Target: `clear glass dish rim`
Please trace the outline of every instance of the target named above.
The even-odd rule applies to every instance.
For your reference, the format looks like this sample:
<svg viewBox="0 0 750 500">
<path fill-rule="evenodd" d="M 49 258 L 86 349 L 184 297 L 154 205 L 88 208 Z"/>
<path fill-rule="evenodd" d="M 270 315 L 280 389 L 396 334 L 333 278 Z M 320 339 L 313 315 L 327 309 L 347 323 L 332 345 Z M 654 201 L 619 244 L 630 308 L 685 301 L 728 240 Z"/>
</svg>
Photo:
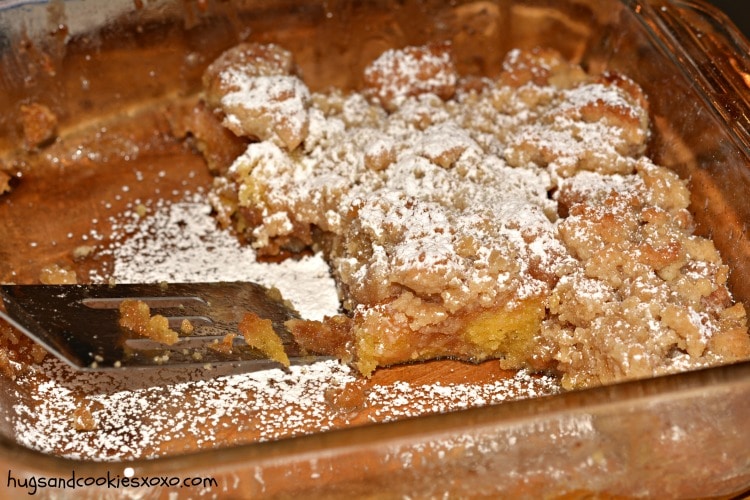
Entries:
<svg viewBox="0 0 750 500">
<path fill-rule="evenodd" d="M 739 30 L 725 13 L 705 0 L 618 0 L 635 14 L 651 43 L 681 71 L 687 80 L 693 82 L 694 88 L 706 106 L 726 127 L 736 146 L 743 151 L 745 158 L 750 159 L 750 42 Z M 727 88 L 733 91 L 732 109 L 727 109 L 718 104 Z M 712 79 L 706 78 L 700 62 L 708 58 L 718 69 L 711 74 Z M 689 15 L 681 17 L 672 14 L 672 10 Z M 710 27 L 710 33 L 705 30 L 704 26 Z"/>
</svg>

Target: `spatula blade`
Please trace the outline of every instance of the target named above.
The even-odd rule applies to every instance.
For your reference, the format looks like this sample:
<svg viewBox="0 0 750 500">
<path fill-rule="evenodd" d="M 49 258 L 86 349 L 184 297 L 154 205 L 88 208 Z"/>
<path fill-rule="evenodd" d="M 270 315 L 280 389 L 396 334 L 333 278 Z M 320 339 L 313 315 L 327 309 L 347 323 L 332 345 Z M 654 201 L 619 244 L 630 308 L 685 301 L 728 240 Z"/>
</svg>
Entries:
<svg viewBox="0 0 750 500">
<path fill-rule="evenodd" d="M 42 345 L 51 353 L 78 370 L 101 370 L 114 368 L 241 363 L 251 370 L 280 366 L 260 351 L 245 344 L 238 334 L 230 353 L 210 348 L 209 343 L 229 333 L 239 334 L 238 323 L 248 311 L 272 321 L 274 329 L 281 339 L 291 362 L 297 364 L 328 358 L 313 358 L 302 353 L 284 326 L 286 320 L 298 317 L 295 311 L 261 285 L 247 282 L 207 283 L 58 285 L 0 285 L 0 291 L 7 314 L 0 312 L 11 324 Z M 169 346 L 146 339 L 138 339 L 119 325 L 119 303 L 125 299 L 143 300 L 152 308 L 152 313 L 167 316 L 173 325 L 186 317 L 195 327 L 194 333 Z"/>
</svg>

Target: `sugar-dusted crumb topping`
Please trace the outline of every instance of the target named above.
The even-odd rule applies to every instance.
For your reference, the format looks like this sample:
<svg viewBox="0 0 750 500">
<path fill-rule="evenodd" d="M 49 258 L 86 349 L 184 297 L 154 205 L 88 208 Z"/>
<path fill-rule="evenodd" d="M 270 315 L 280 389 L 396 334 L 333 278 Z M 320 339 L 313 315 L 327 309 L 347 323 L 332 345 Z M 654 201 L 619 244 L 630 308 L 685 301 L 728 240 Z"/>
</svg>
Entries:
<svg viewBox="0 0 750 500">
<path fill-rule="evenodd" d="M 475 361 L 497 356 L 507 368 L 533 367 L 559 370 L 567 387 L 579 387 L 685 369 L 750 356 L 743 305 L 734 305 L 726 287 L 727 271 L 710 240 L 693 235 L 686 183 L 644 156 L 649 133 L 648 102 L 637 84 L 620 74 L 589 75 L 551 50 L 512 51 L 506 56 L 501 75 L 494 80 L 460 77 L 452 63 L 449 44 L 389 50 L 365 69 L 362 92 L 310 93 L 294 71 L 289 52 L 246 45 L 241 50 L 255 54 L 271 50 L 271 59 L 224 65 L 211 79 L 227 83 L 229 91 L 206 89 L 231 130 L 254 140 L 215 183 L 212 199 L 223 224 L 233 226 L 264 255 L 279 255 L 311 247 L 324 249 L 348 315 L 290 325 L 298 341 L 312 350 L 331 352 L 352 360 L 361 372 L 369 375 L 377 366 L 447 356 Z M 280 133 L 293 131 L 294 141 Z"/>
<path fill-rule="evenodd" d="M 271 129 L 244 108 L 271 109 L 274 123 L 298 123 L 294 142 L 250 132 L 256 139 L 216 183 L 214 200 L 223 223 L 232 224 L 261 252 L 272 255 L 316 245 L 326 251 L 349 317 L 291 326 L 299 341 L 313 350 L 321 347 L 341 354 L 343 345 L 362 373 L 371 373 L 376 366 L 448 355 L 473 360 L 499 356 L 508 367 L 553 367 L 561 371 L 567 386 L 587 386 L 750 355 L 742 305 L 732 305 L 726 286 L 727 270 L 709 241 L 693 235 L 685 183 L 643 156 L 649 133 L 647 100 L 635 83 L 620 75 L 591 76 L 550 50 L 510 51 L 497 80 L 462 79 L 455 71 L 447 44 L 388 51 L 366 68 L 362 93 L 309 94 L 289 63 L 269 73 L 287 80 L 268 82 L 264 64 L 230 65 L 219 72 L 220 81 L 231 81 L 233 88 L 218 99 L 226 122 Z M 291 56 L 275 46 L 272 59 L 291 60 Z M 258 89 L 243 99 L 235 89 Z M 285 112 L 277 104 L 276 95 L 285 94 Z M 713 346 L 731 345 L 730 353 Z"/>
<path fill-rule="evenodd" d="M 307 108 L 310 96 L 309 90 L 300 79 L 290 74 L 293 67 L 291 55 L 286 51 L 274 45 L 241 44 L 223 54 L 207 69 L 203 79 L 208 102 L 221 107 L 225 113 L 224 125 L 238 136 L 250 136 L 262 140 L 271 140 L 293 150 L 305 137 L 308 125 Z"/>
<path fill-rule="evenodd" d="M 413 46 L 398 50 L 392 49 L 385 52 L 366 68 L 364 75 L 366 93 L 388 110 L 398 109 L 409 97 L 429 93 L 434 94 L 444 99 L 452 97 L 456 90 L 457 76 L 448 44 L 434 44 L 436 45 L 418 47 Z"/>
<path fill-rule="evenodd" d="M 636 175 L 624 187 L 619 177 L 605 183 L 600 179 L 588 180 L 591 173 L 568 179 L 561 190 L 561 197 L 584 200 L 572 204 L 569 217 L 559 223 L 560 236 L 579 263 L 572 271 L 561 276 L 548 300 L 550 316 L 543 324 L 541 336 L 550 347 L 548 351 L 564 374 L 563 383 L 572 386 L 611 382 L 623 378 L 642 377 L 747 357 L 748 339 L 744 307 L 731 301 L 726 285 L 728 271 L 710 240 L 691 235 L 691 220 L 688 212 L 689 192 L 675 174 L 643 160 L 638 163 Z M 726 350 L 719 346 L 727 344 L 737 349 Z"/>
</svg>

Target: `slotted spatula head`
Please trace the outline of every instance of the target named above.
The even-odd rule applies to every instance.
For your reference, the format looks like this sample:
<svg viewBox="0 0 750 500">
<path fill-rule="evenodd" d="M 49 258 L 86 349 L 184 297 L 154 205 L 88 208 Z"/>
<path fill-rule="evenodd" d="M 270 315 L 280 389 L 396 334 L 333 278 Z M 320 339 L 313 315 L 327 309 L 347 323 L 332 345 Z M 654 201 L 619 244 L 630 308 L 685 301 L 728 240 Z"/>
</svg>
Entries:
<svg viewBox="0 0 750 500">
<path fill-rule="evenodd" d="M 44 346 L 49 352 L 79 370 L 102 370 L 116 368 L 191 365 L 240 364 L 249 371 L 281 366 L 262 352 L 247 345 L 239 334 L 238 324 L 248 312 L 271 321 L 292 364 L 301 364 L 329 358 L 307 356 L 302 353 L 284 326 L 286 320 L 298 317 L 296 313 L 261 285 L 247 282 L 211 283 L 85 285 L 1 285 L 0 290 L 7 314 L 0 311 L 0 315 L 21 331 Z M 166 316 L 172 328 L 178 332 L 183 319 L 188 319 L 195 329 L 192 333 L 169 346 L 149 339 L 139 338 L 119 325 L 119 306 L 124 299 L 137 299 L 149 305 L 153 314 Z M 238 334 L 230 352 L 211 348 L 209 344 L 231 333 Z"/>
</svg>

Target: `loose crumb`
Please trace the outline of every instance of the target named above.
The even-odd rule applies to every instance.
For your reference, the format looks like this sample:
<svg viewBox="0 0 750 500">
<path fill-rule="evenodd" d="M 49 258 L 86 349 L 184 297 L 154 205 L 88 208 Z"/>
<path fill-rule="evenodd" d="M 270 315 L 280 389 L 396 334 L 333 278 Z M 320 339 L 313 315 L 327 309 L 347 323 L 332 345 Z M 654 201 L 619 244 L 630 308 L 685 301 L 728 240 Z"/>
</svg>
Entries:
<svg viewBox="0 0 750 500">
<path fill-rule="evenodd" d="M 56 137 L 57 131 L 58 119 L 55 113 L 47 106 L 39 103 L 33 103 L 20 106 L 21 127 L 22 126 L 24 138 L 24 143 L 27 149 L 34 149 L 42 146 L 50 142 Z"/>
<path fill-rule="evenodd" d="M 228 333 L 223 337 L 221 341 L 215 341 L 208 344 L 208 348 L 217 352 L 228 355 L 232 353 L 234 345 L 234 340 L 237 334 L 232 333 Z"/>
<path fill-rule="evenodd" d="M 75 431 L 84 432 L 89 432 L 97 430 L 97 423 L 90 409 L 86 406 L 80 406 L 74 410 L 71 416 L 71 425 Z"/>
<path fill-rule="evenodd" d="M 122 301 L 119 308 L 120 315 L 119 324 L 139 336 L 153 340 L 168 345 L 175 344 L 179 339 L 178 333 L 170 328 L 166 317 L 158 314 L 152 316 L 149 305 L 140 300 L 132 299 L 127 299 Z"/>
<path fill-rule="evenodd" d="M 259 349 L 271 359 L 280 363 L 286 367 L 290 367 L 290 361 L 285 351 L 283 342 L 274 329 L 272 321 L 268 319 L 263 319 L 253 313 L 247 313 L 243 317 L 239 325 L 239 329 L 248 345 Z"/>
<path fill-rule="evenodd" d="M 63 267 L 58 264 L 53 264 L 43 268 L 40 273 L 39 279 L 41 283 L 53 285 L 72 284 L 77 284 L 77 273 L 73 270 L 66 267 Z"/>
<path fill-rule="evenodd" d="M 187 319 L 183 319 L 181 323 L 180 330 L 181 333 L 185 335 L 189 335 L 193 333 L 194 331 L 194 326 L 191 321 Z"/>
<path fill-rule="evenodd" d="M 11 189 L 10 183 L 11 177 L 9 174 L 0 170 L 0 195 L 10 191 Z"/>
<path fill-rule="evenodd" d="M 80 245 L 73 250 L 72 256 L 75 261 L 80 261 L 85 259 L 93 255 L 96 250 L 96 247 L 91 245 Z"/>
</svg>

